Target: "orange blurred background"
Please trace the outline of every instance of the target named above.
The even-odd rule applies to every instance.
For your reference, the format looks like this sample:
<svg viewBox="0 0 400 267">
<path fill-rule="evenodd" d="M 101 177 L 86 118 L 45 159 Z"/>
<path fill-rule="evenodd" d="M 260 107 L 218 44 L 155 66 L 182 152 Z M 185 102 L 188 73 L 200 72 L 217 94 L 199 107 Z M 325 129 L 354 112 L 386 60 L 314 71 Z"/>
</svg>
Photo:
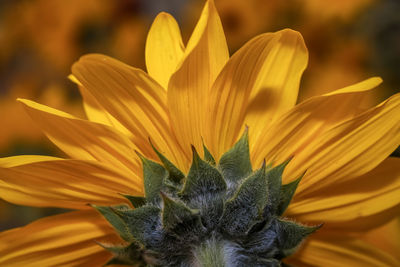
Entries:
<svg viewBox="0 0 400 267">
<path fill-rule="evenodd" d="M 79 93 L 74 84 L 67 79 L 72 63 L 85 53 L 104 53 L 137 67 L 144 68 L 144 48 L 146 35 L 152 21 L 158 12 L 165 11 L 172 13 L 180 23 L 184 40 L 188 39 L 204 4 L 204 0 L 68 0 L 1 0 L 0 5 L 0 157 L 22 154 L 42 154 L 63 156 L 40 132 L 15 100 L 17 97 L 32 99 L 43 104 L 83 117 Z M 301 31 L 310 52 L 309 66 L 303 78 L 299 101 L 349 85 L 372 76 L 382 76 L 385 83 L 371 95 L 370 102 L 375 103 L 400 90 L 400 1 L 396 0 L 245 0 L 215 0 L 225 31 L 231 54 L 251 38 L 260 33 L 288 28 Z M 59 210 L 19 207 L 0 201 L 0 230 L 23 225 L 39 217 L 59 212 Z M 375 232 L 365 238 L 372 242 L 378 242 L 381 247 L 393 252 L 400 249 L 400 244 L 391 243 Z M 389 225 L 388 234 L 398 228 L 398 220 Z"/>
</svg>

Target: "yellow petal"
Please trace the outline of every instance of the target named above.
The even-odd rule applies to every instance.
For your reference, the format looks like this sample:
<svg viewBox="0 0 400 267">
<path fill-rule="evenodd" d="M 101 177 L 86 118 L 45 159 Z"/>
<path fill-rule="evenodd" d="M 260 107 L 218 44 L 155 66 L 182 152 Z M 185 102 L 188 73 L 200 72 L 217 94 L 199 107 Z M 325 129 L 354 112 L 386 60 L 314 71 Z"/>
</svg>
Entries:
<svg viewBox="0 0 400 267">
<path fill-rule="evenodd" d="M 155 157 L 155 154 L 151 147 L 148 139 L 151 138 L 154 145 L 170 159 L 179 166 L 187 165 L 187 161 L 186 157 L 182 152 L 170 128 L 168 114 L 166 104 L 166 94 L 165 90 L 143 71 L 131 67 L 116 60 L 103 55 L 88 55 L 81 58 L 78 62 L 73 65 L 72 71 L 74 75 L 83 85 L 96 99 L 100 105 L 130 131 L 135 138 L 134 142 L 147 157 Z"/>
<path fill-rule="evenodd" d="M 203 128 L 204 119 L 206 118 L 207 100 L 209 96 L 211 86 L 220 71 L 228 59 L 229 55 L 220 19 L 214 5 L 213 1 L 208 1 L 204 8 L 198 23 L 188 43 L 183 59 L 178 69 L 171 77 L 168 89 L 168 107 L 170 111 L 171 118 L 171 122 L 179 141 L 182 143 L 185 150 L 189 151 L 192 143 L 195 147 L 202 151 L 202 142 L 201 137 L 204 136 Z"/>
<path fill-rule="evenodd" d="M 361 236 L 362 239 L 367 242 L 378 247 L 383 250 L 387 252 L 394 257 L 400 262 L 400 256 L 398 252 L 400 251 L 400 238 L 399 240 L 400 232 L 400 213 L 397 211 L 398 216 L 393 220 L 386 224 L 380 227 L 367 232 L 363 232 Z"/>
<path fill-rule="evenodd" d="M 299 187 L 298 197 L 303 197 L 310 196 L 316 191 L 338 182 L 343 182 L 357 176 L 362 175 L 373 169 L 378 165 L 396 149 L 400 144 L 400 94 L 396 94 L 378 106 L 365 112 L 354 118 L 344 122 L 332 128 L 316 138 L 302 150 L 298 152 L 285 170 L 287 177 L 297 177 L 307 169 L 307 173 L 304 177 Z"/>
<path fill-rule="evenodd" d="M 207 122 L 207 134 L 206 142 L 217 158 L 233 144 L 245 123 L 250 127 L 249 138 L 254 141 L 262 129 L 281 114 L 294 106 L 296 102 L 300 79 L 308 60 L 308 53 L 301 35 L 297 32 L 288 29 L 273 33 L 269 33 L 258 36 L 250 41 L 232 56 L 221 72 L 214 84 L 211 91 Z"/>
<path fill-rule="evenodd" d="M 121 242 L 108 224 L 96 211 L 85 211 L 69 212 L 64 214 L 53 216 L 38 220 L 24 227 L 10 230 L 0 233 L 0 266 L 44 266 L 101 266 L 107 262 L 111 257 L 110 253 L 106 251 L 93 241 Z"/>
<path fill-rule="evenodd" d="M 103 124 L 114 127 L 114 128 L 132 138 L 132 133 L 130 132 L 123 126 L 110 114 L 103 108 L 93 96 L 78 80 L 74 75 L 71 74 L 67 77 L 78 86 L 83 99 L 83 106 L 87 117 L 90 121 Z"/>
<path fill-rule="evenodd" d="M 44 161 L 61 160 L 63 159 L 59 158 L 58 158 L 50 156 L 28 155 L 20 155 L 22 156 L 8 157 L 0 158 L 0 167 L 5 168 L 10 168 L 21 165 L 26 164 L 35 163 Z"/>
<path fill-rule="evenodd" d="M 48 206 L 75 209 L 88 209 L 87 203 L 99 205 L 115 205 L 127 202 L 119 193 L 135 195 L 143 195 L 142 189 L 143 185 L 141 178 L 134 180 L 130 177 L 126 177 L 116 169 L 99 164 L 95 162 L 76 160 L 68 160 L 39 156 L 28 156 L 32 162 L 28 162 L 27 156 L 16 156 L 0 159 L 0 196 L 7 201 L 17 204 L 29 206 L 50 207 Z"/>
<path fill-rule="evenodd" d="M 137 179 L 137 175 L 141 173 L 141 165 L 137 156 L 134 151 L 137 147 L 124 135 L 119 133 L 112 128 L 105 125 L 83 120 L 76 118 L 71 115 L 29 100 L 23 100 L 19 100 L 32 118 L 49 138 L 54 143 L 67 154 L 73 158 L 87 160 L 96 160 L 127 171 L 127 176 L 131 176 Z"/>
<path fill-rule="evenodd" d="M 176 69 L 178 64 L 184 53 L 184 47 L 179 27 L 175 19 L 169 13 L 161 12 L 155 19 L 149 31 L 146 42 L 145 54 L 147 71 L 156 81 L 166 89 L 167 89 L 169 80 L 172 74 Z"/>
<path fill-rule="evenodd" d="M 267 125 L 261 132 L 260 137 L 257 142 L 250 140 L 252 155 L 252 161 L 257 167 L 265 159 L 269 162 L 274 160 L 279 163 L 296 154 L 315 140 L 315 138 L 323 133 L 333 126 L 337 124 L 353 117 L 363 111 L 362 100 L 368 95 L 369 91 L 378 85 L 383 81 L 380 78 L 374 77 L 351 86 L 340 89 L 328 94 L 311 98 L 299 104 L 279 118 L 270 126 Z M 253 132 L 252 127 L 248 131 Z"/>
<path fill-rule="evenodd" d="M 285 262 L 298 266 L 314 266 L 335 267 L 339 266 L 348 267 L 360 266 L 365 267 L 371 267 L 382 266 L 391 267 L 398 266 L 398 262 L 390 255 L 360 240 L 337 233 L 329 233 L 331 234 L 321 235 L 317 238 L 311 236 L 304 244 L 300 250 Z"/>
<path fill-rule="evenodd" d="M 399 198 L 400 194 L 400 158 L 389 158 L 384 161 L 375 169 L 365 174 L 342 183 L 334 183 L 315 192 L 306 198 L 296 201 L 296 199 L 291 203 L 287 212 L 288 216 L 297 218 L 296 220 L 312 223 L 325 223 L 324 227 L 333 228 L 344 231 L 366 231 L 366 224 L 370 228 L 374 228 L 385 222 L 390 220 L 400 212 Z M 386 210 L 393 209 L 398 210 L 382 214 Z M 354 226 L 351 221 L 358 222 Z"/>
</svg>

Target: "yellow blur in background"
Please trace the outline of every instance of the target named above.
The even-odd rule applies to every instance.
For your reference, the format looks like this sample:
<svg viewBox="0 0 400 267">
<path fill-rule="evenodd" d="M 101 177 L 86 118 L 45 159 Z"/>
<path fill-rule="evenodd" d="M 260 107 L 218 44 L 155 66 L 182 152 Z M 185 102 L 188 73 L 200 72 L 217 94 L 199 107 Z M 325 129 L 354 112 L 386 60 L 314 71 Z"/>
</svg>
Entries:
<svg viewBox="0 0 400 267">
<path fill-rule="evenodd" d="M 84 116 L 78 89 L 67 77 L 70 73 L 70 66 L 82 55 L 88 53 L 101 53 L 109 55 L 130 64 L 144 69 L 144 48 L 147 32 L 155 15 L 161 11 L 171 12 L 181 25 L 184 40 L 188 39 L 204 4 L 203 0 L 68 0 L 1 0 L 0 5 L 0 157 L 27 154 L 62 155 L 44 136 L 14 99 L 18 97 L 31 99 L 43 104 L 68 112 L 80 117 Z M 229 0 L 215 0 L 224 28 L 231 54 L 257 34 L 288 28 L 300 31 L 303 35 L 310 54 L 309 64 L 302 81 L 299 101 L 355 83 L 372 76 L 381 76 L 385 83 L 369 97 L 368 103 L 377 103 L 400 89 L 400 1 L 396 0 Z M 0 200 L 0 230 L 24 225 L 40 217 L 56 213 L 60 210 L 21 207 L 10 205 Z M 399 258 L 400 244 L 399 219 L 364 236 L 365 240 L 376 244 Z M 399 236 L 397 243 L 390 242 L 387 237 L 394 234 Z"/>
</svg>

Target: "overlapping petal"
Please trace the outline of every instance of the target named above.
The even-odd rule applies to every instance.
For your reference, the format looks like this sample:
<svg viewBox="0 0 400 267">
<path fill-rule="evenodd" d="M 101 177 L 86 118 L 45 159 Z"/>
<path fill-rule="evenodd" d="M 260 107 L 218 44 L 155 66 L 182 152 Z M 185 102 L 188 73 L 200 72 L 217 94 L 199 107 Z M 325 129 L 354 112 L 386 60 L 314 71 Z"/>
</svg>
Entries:
<svg viewBox="0 0 400 267">
<path fill-rule="evenodd" d="M 281 162 L 294 155 L 314 141 L 316 137 L 322 134 L 335 125 L 351 118 L 365 110 L 362 101 L 367 95 L 369 91 L 379 85 L 382 81 L 380 78 L 374 77 L 353 85 L 340 89 L 328 94 L 311 98 L 299 104 L 276 120 L 272 125 L 266 125 L 260 134 L 260 138 L 256 141 L 250 140 L 252 155 L 252 161 L 257 167 L 265 158 L 267 162 L 273 161 Z"/>
<path fill-rule="evenodd" d="M 260 130 L 284 112 L 293 107 L 296 103 L 300 79 L 308 60 L 308 53 L 301 35 L 294 31 L 286 29 L 275 33 L 266 33 L 251 40 L 237 52 L 231 58 L 225 66 L 216 80 L 211 91 L 209 107 L 207 114 L 207 128 L 211 130 L 206 133 L 207 142 L 217 158 L 233 144 L 244 124 L 250 127 L 250 139 L 256 139 Z"/>
<path fill-rule="evenodd" d="M 207 107 L 207 102 L 212 84 L 229 57 L 227 46 L 220 19 L 214 5 L 214 1 L 207 1 L 200 18 L 188 43 L 182 61 L 179 65 L 177 70 L 171 77 L 168 88 L 168 108 L 170 112 L 171 122 L 176 135 L 182 144 L 185 150 L 189 151 L 192 143 L 195 147 L 202 151 L 202 142 L 201 137 L 204 136 L 204 122 L 206 117 Z"/>
<path fill-rule="evenodd" d="M 111 254 L 95 243 L 95 241 L 112 242 L 121 242 L 112 229 L 108 224 L 96 211 L 85 211 L 69 212 L 64 214 L 53 216 L 38 220 L 24 227 L 10 230 L 0 233 L 0 266 L 89 266 L 100 266 L 105 263 L 111 258 Z"/>
<path fill-rule="evenodd" d="M 50 139 L 54 143 L 68 155 L 76 159 L 95 160 L 126 171 L 128 176 L 133 181 L 140 179 L 141 167 L 139 160 L 134 151 L 137 147 L 127 137 L 108 126 L 83 120 L 76 118 L 71 115 L 43 105 L 27 100 L 20 100 L 31 117 Z"/>
<path fill-rule="evenodd" d="M 155 157 L 155 154 L 149 143 L 149 138 L 151 138 L 154 145 L 174 162 L 180 166 L 184 166 L 187 160 L 171 130 L 169 123 L 168 113 L 166 105 L 166 92 L 162 87 L 144 72 L 138 69 L 133 68 L 116 60 L 103 55 L 88 55 L 81 58 L 78 62 L 74 64 L 72 70 L 73 74 L 93 96 L 104 109 L 108 112 L 130 131 L 135 138 L 134 142 L 146 156 Z"/>
<path fill-rule="evenodd" d="M 119 193 L 135 195 L 143 195 L 143 182 L 139 179 L 132 181 L 117 169 L 105 166 L 93 161 L 69 160 L 40 156 L 16 156 L 0 159 L 0 197 L 12 203 L 23 205 L 46 207 L 56 207 L 76 209 L 88 209 L 87 203 L 99 205 L 115 205 L 127 202 Z"/>
<path fill-rule="evenodd" d="M 83 106 L 87 117 L 90 121 L 107 125 L 112 127 L 123 133 L 133 139 L 132 133 L 127 130 L 124 126 L 102 107 L 89 91 L 83 87 L 83 85 L 78 81 L 76 77 L 71 74 L 67 77 L 78 86 L 81 95 L 83 99 Z"/>
<path fill-rule="evenodd" d="M 351 180 L 351 178 L 365 174 L 376 167 L 396 149 L 400 144 L 400 93 L 393 96 L 378 106 L 367 111 L 330 129 L 323 134 L 317 137 L 299 152 L 295 154 L 295 158 L 288 166 L 286 171 L 287 177 L 297 177 L 307 169 L 307 173 L 300 184 L 297 197 L 309 197 L 317 191 L 330 186 L 336 183 Z"/>
<path fill-rule="evenodd" d="M 392 219 L 394 214 L 400 214 L 400 158 L 388 158 L 377 167 L 371 171 L 365 174 L 342 183 L 336 183 L 315 192 L 309 197 L 292 202 L 287 212 L 287 216 L 294 217 L 300 221 L 305 221 L 311 223 L 325 223 L 325 228 L 333 228 L 344 231 L 365 231 L 366 229 L 376 227 L 383 223 Z M 355 224 L 351 223 L 354 221 L 358 222 Z M 391 212 L 383 212 L 388 210 Z"/>
<path fill-rule="evenodd" d="M 357 266 L 370 267 L 381 266 L 385 266 L 389 267 L 398 265 L 398 261 L 390 255 L 360 240 L 335 232 L 322 235 L 318 238 L 311 238 L 305 242 L 304 246 L 292 257 L 287 261 L 290 263 L 297 266 L 318 266 L 335 267 L 339 265 L 348 267 Z"/>
<path fill-rule="evenodd" d="M 162 11 L 155 19 L 149 31 L 146 42 L 145 57 L 148 74 L 152 77 L 161 85 L 166 89 L 168 88 L 168 83 L 171 76 L 176 69 L 184 53 L 184 47 L 179 27 L 175 19 L 169 14 Z"/>
<path fill-rule="evenodd" d="M 400 212 L 391 214 L 399 214 L 399 215 L 390 221 L 390 222 L 366 232 L 363 232 L 357 237 L 385 251 L 394 257 L 400 262 L 400 256 L 398 252 L 400 251 L 400 240 L 398 237 L 400 236 Z"/>
</svg>

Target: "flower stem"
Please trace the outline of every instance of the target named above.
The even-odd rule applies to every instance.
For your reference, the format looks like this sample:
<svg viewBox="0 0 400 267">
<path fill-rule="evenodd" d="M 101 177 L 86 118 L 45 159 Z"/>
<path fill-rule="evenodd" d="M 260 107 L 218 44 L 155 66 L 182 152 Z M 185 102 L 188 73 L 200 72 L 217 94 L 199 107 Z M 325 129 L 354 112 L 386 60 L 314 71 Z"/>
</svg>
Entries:
<svg viewBox="0 0 400 267">
<path fill-rule="evenodd" d="M 218 240 L 217 241 L 214 237 L 210 239 L 209 239 L 203 243 L 196 249 L 195 253 L 196 257 L 196 261 L 197 261 L 195 266 L 202 267 L 223 267 L 227 266 L 225 260 L 224 253 L 224 249 L 223 242 Z"/>
</svg>

